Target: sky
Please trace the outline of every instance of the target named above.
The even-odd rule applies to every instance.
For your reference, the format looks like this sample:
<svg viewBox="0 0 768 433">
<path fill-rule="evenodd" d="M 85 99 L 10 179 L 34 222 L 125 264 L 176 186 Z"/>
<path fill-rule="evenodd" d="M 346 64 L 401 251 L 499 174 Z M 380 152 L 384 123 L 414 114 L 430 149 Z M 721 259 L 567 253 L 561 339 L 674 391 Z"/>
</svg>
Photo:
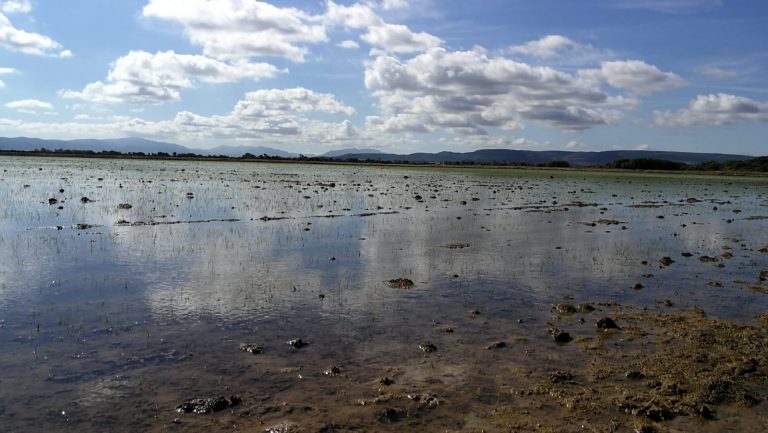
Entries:
<svg viewBox="0 0 768 433">
<path fill-rule="evenodd" d="M 318 154 L 341 148 L 372 148 L 398 153 L 452 151 L 462 152 L 485 148 L 597 151 L 619 149 L 638 149 L 768 155 L 768 2 L 749 0 L 409 0 L 329 1 L 187 0 L 0 0 L 0 135 L 63 139 L 140 137 L 206 149 L 221 145 L 261 145 L 304 154 Z"/>
</svg>

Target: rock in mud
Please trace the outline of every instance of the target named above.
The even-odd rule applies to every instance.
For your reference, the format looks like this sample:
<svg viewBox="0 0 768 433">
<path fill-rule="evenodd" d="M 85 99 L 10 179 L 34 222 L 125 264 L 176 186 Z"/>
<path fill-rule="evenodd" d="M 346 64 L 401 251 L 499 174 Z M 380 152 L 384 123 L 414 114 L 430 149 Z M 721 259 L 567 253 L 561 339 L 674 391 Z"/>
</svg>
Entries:
<svg viewBox="0 0 768 433">
<path fill-rule="evenodd" d="M 381 385 L 388 386 L 392 385 L 396 382 L 391 378 L 386 376 L 380 379 L 379 382 Z"/>
<path fill-rule="evenodd" d="M 127 210 L 132 208 L 132 205 L 128 203 L 122 203 L 118 204 L 117 208 L 123 210 Z"/>
<path fill-rule="evenodd" d="M 427 353 L 431 353 L 437 351 L 437 346 L 432 343 L 428 341 L 425 341 L 420 343 L 418 347 L 423 351 Z"/>
<path fill-rule="evenodd" d="M 768 270 L 766 270 L 760 272 L 758 277 L 761 282 L 768 280 Z"/>
<path fill-rule="evenodd" d="M 264 347 L 253 343 L 243 343 L 239 345 L 240 350 L 256 355 L 262 354 L 264 351 Z"/>
<path fill-rule="evenodd" d="M 585 304 L 579 304 L 577 308 L 580 313 L 588 313 L 594 311 L 595 309 L 592 305 L 584 303 Z"/>
<path fill-rule="evenodd" d="M 704 255 L 699 257 L 699 260 L 704 263 L 708 263 L 719 262 L 719 260 L 717 257 L 713 257 Z"/>
<path fill-rule="evenodd" d="M 81 203 L 89 203 L 94 201 L 90 199 L 89 198 L 84 196 L 80 199 Z"/>
<path fill-rule="evenodd" d="M 226 409 L 237 405 L 242 401 L 239 396 L 234 395 L 227 398 L 223 397 L 199 398 L 192 399 L 185 402 L 176 407 L 176 411 L 182 413 L 208 414 Z"/>
<path fill-rule="evenodd" d="M 298 338 L 287 341 L 287 344 L 296 349 L 299 349 L 304 347 L 308 345 L 309 343 L 304 341 L 300 338 Z"/>
<path fill-rule="evenodd" d="M 407 278 L 396 278 L 398 279 L 393 279 L 388 281 L 388 285 L 393 288 L 409 288 L 414 286 L 414 282 L 411 280 Z"/>
<path fill-rule="evenodd" d="M 640 290 L 644 288 L 643 284 L 641 283 L 635 283 L 633 287 L 634 290 Z"/>
<path fill-rule="evenodd" d="M 58 203 L 58 200 L 55 198 L 49 198 L 48 201 L 49 205 L 54 205 Z"/>
<path fill-rule="evenodd" d="M 614 320 L 608 317 L 603 317 L 596 322 L 596 327 L 599 329 L 619 329 L 619 327 L 615 322 Z"/>
</svg>

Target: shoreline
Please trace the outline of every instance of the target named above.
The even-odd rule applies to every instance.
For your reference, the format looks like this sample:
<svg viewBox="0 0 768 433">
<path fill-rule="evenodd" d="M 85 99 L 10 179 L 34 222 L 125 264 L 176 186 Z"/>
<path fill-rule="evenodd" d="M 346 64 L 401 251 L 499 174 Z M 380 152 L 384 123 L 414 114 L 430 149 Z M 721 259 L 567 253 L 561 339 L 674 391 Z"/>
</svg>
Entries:
<svg viewBox="0 0 768 433">
<path fill-rule="evenodd" d="M 274 159 L 222 157 L 155 155 L 133 155 L 87 154 L 52 152 L 32 152 L 0 150 L 0 158 L 9 157 L 54 158 L 132 160 L 214 162 L 264 163 L 318 165 L 343 166 L 378 167 L 415 168 L 450 169 L 513 170 L 536 170 L 552 172 L 579 172 L 637 174 L 663 174 L 687 176 L 744 177 L 754 177 L 759 178 L 768 177 L 768 172 L 738 171 L 718 171 L 672 170 L 624 169 L 601 167 L 551 167 L 531 165 L 479 164 L 414 163 L 397 163 L 361 161 L 350 162 L 346 161 L 318 161 L 294 159 Z"/>
</svg>

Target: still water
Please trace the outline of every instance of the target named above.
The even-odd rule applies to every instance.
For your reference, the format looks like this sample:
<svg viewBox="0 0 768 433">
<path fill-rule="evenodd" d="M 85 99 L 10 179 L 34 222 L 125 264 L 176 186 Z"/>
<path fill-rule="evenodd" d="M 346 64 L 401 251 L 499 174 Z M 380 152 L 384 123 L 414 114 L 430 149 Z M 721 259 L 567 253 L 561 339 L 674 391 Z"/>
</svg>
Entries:
<svg viewBox="0 0 768 433">
<path fill-rule="evenodd" d="M 7 432 L 101 431 L 350 431 L 363 429 L 438 431 L 484 428 L 480 414 L 497 403 L 502 390 L 493 369 L 509 361 L 480 349 L 500 338 L 548 344 L 547 321 L 553 303 L 616 302 L 653 309 L 697 307 L 712 315 L 748 322 L 768 308 L 768 295 L 748 289 L 768 262 L 768 243 L 768 178 L 748 178 L 546 171 L 334 166 L 287 164 L 23 158 L 0 158 L 0 426 Z M 377 411 L 362 403 L 377 397 L 382 377 L 418 392 L 439 395 L 443 405 L 424 409 L 404 424 L 381 423 Z M 190 398 L 236 395 L 244 401 L 233 409 L 211 415 L 180 414 L 174 409 Z M 257 343 L 265 352 L 257 356 L 238 349 L 241 343 Z M 400 277 L 414 281 L 411 288 L 392 288 L 387 282 Z M 418 349 L 427 340 L 440 348 L 433 356 Z M 310 344 L 299 350 L 285 344 L 296 337 Z M 323 374 L 332 366 L 338 366 L 339 376 Z M 550 352 L 548 362 L 566 362 Z"/>
</svg>

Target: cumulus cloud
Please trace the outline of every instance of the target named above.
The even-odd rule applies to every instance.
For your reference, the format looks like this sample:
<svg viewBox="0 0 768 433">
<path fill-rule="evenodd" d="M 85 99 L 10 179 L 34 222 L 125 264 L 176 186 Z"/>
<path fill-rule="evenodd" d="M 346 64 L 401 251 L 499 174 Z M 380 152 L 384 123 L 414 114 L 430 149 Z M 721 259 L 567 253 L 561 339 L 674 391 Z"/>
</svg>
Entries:
<svg viewBox="0 0 768 433">
<path fill-rule="evenodd" d="M 10 0 L 2 2 L 0 6 L 1 11 L 7 13 L 29 13 L 31 10 L 31 4 L 29 0 Z"/>
<path fill-rule="evenodd" d="M 41 114 L 49 112 L 53 109 L 53 104 L 35 99 L 25 99 L 23 100 L 17 100 L 4 104 L 5 107 L 16 110 L 18 112 L 28 114 Z"/>
<path fill-rule="evenodd" d="M 116 135 L 135 135 L 159 139 L 182 141 L 229 140 L 288 144 L 292 145 L 341 142 L 356 139 L 361 133 L 347 120 L 332 122 L 317 119 L 315 115 L 348 115 L 354 113 L 354 109 L 340 102 L 331 94 L 315 92 L 304 88 L 288 89 L 266 89 L 248 93 L 235 106 L 231 112 L 223 115 L 203 116 L 187 111 L 178 112 L 172 119 L 157 121 L 146 120 L 138 117 L 116 117 L 107 119 L 78 115 L 77 122 L 54 123 L 40 122 L 28 122 L 0 118 L 0 126 L 7 130 L 32 131 L 39 135 L 67 137 L 112 137 Z"/>
<path fill-rule="evenodd" d="M 280 72 L 274 65 L 263 63 L 250 63 L 244 60 L 228 63 L 200 55 L 177 54 L 173 51 L 158 52 L 153 54 L 143 51 L 132 51 L 125 56 L 119 58 L 113 65 L 107 77 L 108 83 L 96 82 L 88 84 L 82 91 L 65 90 L 59 91 L 62 97 L 102 103 L 160 103 L 172 100 L 178 100 L 180 96 L 179 90 L 194 87 L 198 82 L 209 83 L 227 83 L 248 79 L 257 80 L 274 77 Z"/>
<path fill-rule="evenodd" d="M 410 6 L 409 0 L 382 0 L 381 4 L 381 8 L 385 10 L 389 10 L 404 9 Z"/>
<path fill-rule="evenodd" d="M 502 57 L 490 58 L 483 50 L 461 51 L 448 51 L 442 48 L 434 48 L 406 62 L 391 56 L 380 56 L 366 66 L 365 83 L 378 99 L 381 116 L 368 116 L 367 125 L 371 129 L 387 132 L 428 132 L 444 129 L 464 135 L 485 135 L 489 126 L 510 130 L 520 128 L 524 119 L 532 120 L 566 130 L 582 130 L 593 126 L 612 123 L 621 117 L 621 109 L 631 108 L 634 103 L 632 99 L 610 95 L 601 89 L 598 81 L 546 67 L 537 67 Z"/>
<path fill-rule="evenodd" d="M 359 48 L 359 44 L 353 40 L 345 40 L 336 45 L 342 48 L 349 49 L 355 49 Z"/>
<path fill-rule="evenodd" d="M 329 0 L 326 19 L 330 25 L 338 25 L 352 29 L 363 29 L 367 31 L 360 38 L 376 48 L 377 52 L 392 53 L 413 53 L 422 52 L 428 49 L 442 45 L 442 40 L 426 32 L 415 32 L 404 25 L 386 23 L 376 14 L 369 4 L 356 3 L 350 6 L 339 5 Z"/>
<path fill-rule="evenodd" d="M 509 54 L 523 56 L 538 60 L 562 64 L 583 65 L 596 63 L 616 56 L 610 50 L 600 49 L 596 48 L 589 44 L 580 43 L 561 35 L 547 35 L 539 39 L 527 42 L 527 43 L 510 47 L 505 51 Z"/>
<path fill-rule="evenodd" d="M 294 8 L 282 8 L 257 0 L 221 0 L 214 2 L 206 0 L 150 0 L 143 9 L 143 16 L 176 22 L 183 26 L 186 35 L 193 44 L 201 46 L 206 55 L 219 59 L 245 59 L 257 56 L 281 57 L 300 62 L 304 60 L 308 50 L 305 45 L 326 42 L 327 36 L 321 17 L 313 16 Z"/>
<path fill-rule="evenodd" d="M 44 55 L 64 58 L 72 55 L 71 51 L 63 49 L 62 45 L 49 37 L 36 33 L 29 32 L 16 28 L 4 14 L 0 13 L 0 47 L 13 51 L 35 55 Z"/>
<path fill-rule="evenodd" d="M 684 85 L 685 81 L 676 74 L 659 70 L 656 66 L 648 64 L 639 60 L 623 60 L 619 61 L 610 61 L 602 62 L 600 69 L 582 70 L 581 74 L 585 77 L 590 77 L 603 80 L 612 87 L 628 91 L 633 94 L 644 95 Z"/>
<path fill-rule="evenodd" d="M 661 126 L 693 127 L 716 126 L 739 123 L 756 122 L 768 122 L 768 102 L 758 101 L 743 97 L 730 94 L 718 93 L 720 94 L 699 95 L 689 103 L 689 107 L 674 112 L 670 111 L 654 111 L 654 120 L 656 125 Z"/>
</svg>

